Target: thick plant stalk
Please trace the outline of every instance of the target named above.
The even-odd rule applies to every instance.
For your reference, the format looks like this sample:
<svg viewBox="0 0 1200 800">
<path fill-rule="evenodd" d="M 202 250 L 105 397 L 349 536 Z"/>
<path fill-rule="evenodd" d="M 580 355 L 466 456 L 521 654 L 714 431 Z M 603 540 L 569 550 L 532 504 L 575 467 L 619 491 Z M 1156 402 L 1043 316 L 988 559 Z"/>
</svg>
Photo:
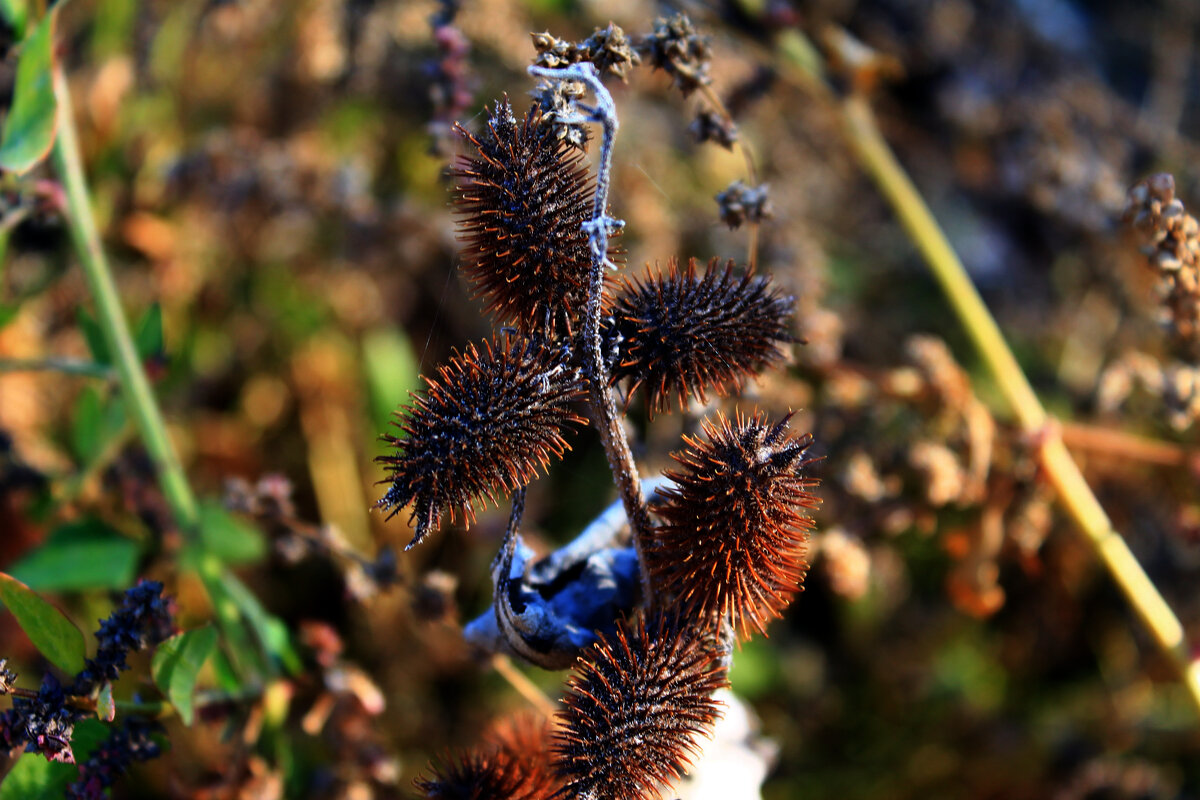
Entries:
<svg viewBox="0 0 1200 800">
<path fill-rule="evenodd" d="M 870 106 L 864 97 L 853 95 L 843 101 L 840 108 L 847 136 L 861 165 L 888 200 L 908 234 L 922 254 L 1004 396 L 1023 431 L 1040 442 L 1040 464 L 1065 507 L 1160 648 L 1175 667 L 1197 711 L 1200 712 L 1200 660 L 1193 658 L 1180 622 L 1116 530 L 1066 448 L 1057 424 L 1048 416 L 1016 360 L 998 326 L 971 281 L 962 264 L 922 198 L 880 132 Z"/>
</svg>

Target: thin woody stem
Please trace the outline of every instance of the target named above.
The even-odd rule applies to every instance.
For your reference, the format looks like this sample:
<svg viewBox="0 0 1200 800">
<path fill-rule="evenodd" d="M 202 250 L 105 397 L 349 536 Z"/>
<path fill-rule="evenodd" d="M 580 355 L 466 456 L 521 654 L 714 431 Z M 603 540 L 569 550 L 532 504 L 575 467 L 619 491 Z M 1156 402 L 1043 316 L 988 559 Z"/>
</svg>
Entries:
<svg viewBox="0 0 1200 800">
<path fill-rule="evenodd" d="M 1175 443 L 1146 437 L 1119 430 L 1078 423 L 1063 423 L 1061 433 L 1069 450 L 1090 453 L 1118 458 L 1125 462 L 1134 462 L 1148 465 L 1177 468 L 1190 466 L 1200 470 L 1200 453 L 1183 447 Z"/>
<path fill-rule="evenodd" d="M 609 236 L 624 223 L 607 215 L 614 143 L 619 123 L 612 97 L 602 83 L 593 65 L 585 62 L 562 69 L 528 68 L 531 75 L 551 80 L 566 81 L 573 80 L 583 82 L 596 98 L 596 108 L 583 108 L 587 115 L 580 120 L 601 124 L 602 136 L 592 218 L 584 223 L 584 230 L 588 233 L 592 259 L 589 277 L 589 293 L 582 332 L 586 358 L 586 373 L 590 405 L 593 411 L 593 422 L 600 435 L 613 476 L 622 497 L 639 560 L 643 602 L 650 608 L 654 600 L 645 557 L 645 540 L 653 526 L 642 493 L 640 477 L 617 410 L 616 398 L 610 386 L 601 341 L 601 320 L 605 271 L 610 265 L 607 254 Z"/>
<path fill-rule="evenodd" d="M 841 102 L 840 110 L 847 136 L 862 166 L 892 206 L 906 231 L 925 259 L 1004 396 L 1023 431 L 1041 439 L 1041 467 L 1065 507 L 1164 654 L 1175 667 L 1196 709 L 1200 713 L 1200 660 L 1194 659 L 1180 622 L 1109 519 L 1067 449 L 1060 430 L 1047 415 L 1000 330 L 933 215 L 883 137 L 868 103 L 862 96 L 852 96 Z"/>
<path fill-rule="evenodd" d="M 0 373 L 23 372 L 55 372 L 67 375 L 105 380 L 117 380 L 117 372 L 109 366 L 88 361 L 49 358 L 51 359 L 0 359 Z"/>
</svg>

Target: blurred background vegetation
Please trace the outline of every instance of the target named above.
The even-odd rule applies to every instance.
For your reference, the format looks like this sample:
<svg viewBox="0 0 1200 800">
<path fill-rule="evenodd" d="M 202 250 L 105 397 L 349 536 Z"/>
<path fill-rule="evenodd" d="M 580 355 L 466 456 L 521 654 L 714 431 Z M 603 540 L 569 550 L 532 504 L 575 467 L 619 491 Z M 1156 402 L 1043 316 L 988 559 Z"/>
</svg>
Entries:
<svg viewBox="0 0 1200 800">
<path fill-rule="evenodd" d="M 1200 638 L 1200 461 L 1189 419 L 1173 423 L 1153 392 L 1107 393 L 1132 357 L 1166 358 L 1149 271 L 1119 226 L 1127 187 L 1151 170 L 1174 171 L 1182 200 L 1200 202 L 1200 78 L 1194 46 L 1200 9 L 1188 1 L 734 0 L 673 6 L 630 0 L 464 0 L 453 19 L 470 51 L 448 56 L 430 22 L 446 5 L 415 0 L 75 0 L 61 12 L 59 35 L 99 223 L 173 436 L 198 494 L 213 505 L 259 491 L 295 503 L 284 526 L 232 522 L 225 552 L 267 608 L 289 624 L 311 669 L 260 701 L 210 711 L 194 728 L 170 725 L 171 752 L 117 789 L 125 797 L 402 797 L 432 754 L 472 743 L 490 719 L 527 704 L 461 640 L 458 627 L 490 602 L 489 569 L 508 511 L 490 511 L 467 531 L 455 525 L 399 560 L 395 585 L 374 585 L 348 551 L 368 560 L 411 539 L 404 513 L 389 522 L 372 510 L 384 473 L 373 461 L 392 412 L 455 348 L 490 335 L 493 326 L 460 274 L 446 168 L 463 144 L 447 131 L 454 90 L 469 93 L 461 123 L 471 129 L 502 94 L 524 105 L 533 30 L 579 40 L 610 21 L 639 34 L 666 12 L 684 9 L 712 40 L 714 89 L 727 101 L 770 189 L 774 217 L 759 230 L 760 265 L 796 297 L 798 345 L 788 367 L 770 372 L 739 402 L 796 416 L 816 437 L 823 497 L 807 586 L 784 620 L 737 653 L 733 687 L 753 705 L 777 751 L 765 798 L 1171 798 L 1200 796 L 1200 728 L 1183 693 L 1039 478 L 1034 444 L 1010 426 L 934 282 L 851 153 L 830 102 L 805 83 L 785 34 L 843 28 L 884 57 L 873 99 L 886 134 L 947 231 L 1109 513 L 1194 638 Z M 67 523 L 98 519 L 134 544 L 138 571 L 168 580 L 186 628 L 212 616 L 201 588 L 174 573 L 180 542 L 110 378 L 24 370 L 0 372 L 0 569 L 30 569 L 26 554 Z M 629 271 L 670 258 L 745 258 L 748 233 L 721 225 L 713 196 L 744 173 L 740 157 L 687 132 L 698 105 L 646 67 L 613 88 L 621 118 L 612 202 Z M 50 204 L 7 232 L 0 275 L 0 362 L 90 359 L 88 299 L 62 218 Z M 600 443 L 584 430 L 565 461 L 530 488 L 525 534 L 546 549 L 571 538 L 615 496 Z M 649 472 L 662 468 L 693 415 L 647 415 L 634 406 L 638 456 Z M 78 621 L 102 617 L 111 600 L 100 590 L 58 598 Z M 9 617 L 0 617 L 2 652 L 28 668 L 37 658 Z M 11 92 L 15 56 L 0 64 L 0 95 Z M 295 547 L 298 519 L 324 544 Z M 553 698 L 563 676 L 529 672 Z M 448 58 L 465 76 L 446 84 Z M 0 195 L 21 191 L 10 175 Z"/>
</svg>

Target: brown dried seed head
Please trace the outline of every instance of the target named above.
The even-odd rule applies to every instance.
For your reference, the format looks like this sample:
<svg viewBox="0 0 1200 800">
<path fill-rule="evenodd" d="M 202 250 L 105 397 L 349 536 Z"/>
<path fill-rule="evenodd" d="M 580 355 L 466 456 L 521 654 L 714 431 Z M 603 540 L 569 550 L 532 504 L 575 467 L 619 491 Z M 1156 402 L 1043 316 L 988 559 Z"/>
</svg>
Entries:
<svg viewBox="0 0 1200 800">
<path fill-rule="evenodd" d="M 459 129 L 477 153 L 461 159 L 453 173 L 455 202 L 462 215 L 458 225 L 464 241 L 463 267 L 476 289 L 501 322 L 512 324 L 525 331 L 552 329 L 567 330 L 583 308 L 587 290 L 591 256 L 583 224 L 591 215 L 593 187 L 580 153 L 559 142 L 552 128 L 539 123 L 541 112 L 533 110 L 519 123 L 506 99 L 498 103 L 489 118 L 486 131 L 478 137 Z"/>
<path fill-rule="evenodd" d="M 452 520 L 460 513 L 467 523 L 474 521 L 473 499 L 484 497 L 496 504 L 496 493 L 508 493 L 526 484 L 569 447 L 563 436 L 565 426 L 585 421 L 571 410 L 570 403 L 583 395 L 582 382 L 568 363 L 566 353 L 518 336 L 508 336 L 499 342 L 487 341 L 481 350 L 472 345 L 439 370 L 437 379 L 424 378 L 428 386 L 410 405 L 398 411 L 396 424 L 405 435 L 382 437 L 394 447 L 394 453 L 376 458 L 389 469 L 391 486 L 377 505 L 389 511 L 389 517 L 412 502 L 416 531 L 410 547 L 419 542 L 440 523 L 442 514 L 448 511 Z"/>
<path fill-rule="evenodd" d="M 804 475 L 804 468 L 816 459 L 804 457 L 812 436 L 788 437 L 787 418 L 771 426 L 760 413 L 746 418 L 739 413 L 733 422 L 722 415 L 703 424 L 706 441 L 685 437 L 688 449 L 672 456 L 684 469 L 665 473 L 675 484 L 666 490 L 655 510 L 665 523 L 654 530 L 646 558 L 658 593 L 673 600 L 686 617 L 699 616 L 716 625 L 727 617 L 741 638 L 748 638 L 752 628 L 764 633 L 768 619 L 778 617 L 800 588 L 807 569 L 806 544 L 813 522 L 806 512 L 820 502 L 810 491 L 819 481 Z"/>
<path fill-rule="evenodd" d="M 576 673 L 569 679 L 554 750 L 554 765 L 564 784 L 555 798 L 589 797 L 595 800 L 643 800 L 660 798 L 665 785 L 681 775 L 699 750 L 698 737 L 710 735 L 721 705 L 711 695 L 726 683 L 725 671 L 713 652 L 714 643 L 692 630 L 676 628 L 660 620 L 651 625 L 620 623 L 613 637 L 602 637 L 579 662 Z"/>
<path fill-rule="evenodd" d="M 694 258 L 682 272 L 675 260 L 669 261 L 667 274 L 650 271 L 640 280 L 625 280 L 615 300 L 612 315 L 621 338 L 618 361 L 613 370 L 613 381 L 632 377 L 631 395 L 636 388 L 645 387 L 650 413 L 665 409 L 675 396 L 682 408 L 689 394 L 704 402 L 708 389 L 722 395 L 739 390 L 746 379 L 782 357 L 780 345 L 793 340 L 788 328 L 794 299 L 783 295 L 765 276 L 735 275 L 732 260 L 721 270 L 714 259 L 700 276 Z"/>
<path fill-rule="evenodd" d="M 655 21 L 654 30 L 643 39 L 640 47 L 648 61 L 654 68 L 663 70 L 670 74 L 685 97 L 703 86 L 709 85 L 712 81 L 709 71 L 712 53 L 708 39 L 697 32 L 686 15 L 681 13 L 669 18 L 660 18 Z"/>
<path fill-rule="evenodd" d="M 420 778 L 414 783 L 425 798 L 440 800 L 547 800 L 559 786 L 549 764 L 550 729 L 547 721 L 524 716 L 504 721 L 490 733 L 480 747 L 472 751 L 444 757 L 431 765 L 432 776 Z"/>
</svg>

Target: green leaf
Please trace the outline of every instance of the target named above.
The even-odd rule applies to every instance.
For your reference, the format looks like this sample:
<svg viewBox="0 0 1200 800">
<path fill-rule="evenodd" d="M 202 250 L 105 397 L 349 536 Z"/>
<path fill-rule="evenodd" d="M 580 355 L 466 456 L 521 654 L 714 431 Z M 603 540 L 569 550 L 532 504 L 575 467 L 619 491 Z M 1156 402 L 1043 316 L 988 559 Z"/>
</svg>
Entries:
<svg viewBox="0 0 1200 800">
<path fill-rule="evenodd" d="M 232 693 L 241 689 L 243 683 L 229 657 L 222 649 L 218 649 L 212 657 L 213 671 L 217 688 L 223 691 Z"/>
<path fill-rule="evenodd" d="M 140 548 L 138 544 L 122 535 L 98 519 L 90 518 L 63 524 L 52 532 L 45 543 L 27 555 L 11 568 L 10 573 L 32 589 L 42 591 L 80 591 L 90 589 L 125 589 L 133 583 Z"/>
<path fill-rule="evenodd" d="M 241 564 L 260 560 L 266 554 L 266 544 L 262 533 L 257 527 L 226 511 L 219 503 L 207 502 L 200 505 L 200 537 L 206 553 L 227 564 Z"/>
<path fill-rule="evenodd" d="M 26 172 L 46 157 L 54 141 L 57 122 L 57 107 L 53 83 L 54 57 L 53 46 L 56 12 L 48 12 L 22 44 L 16 72 L 13 103 L 5 120 L 0 141 L 0 168 L 20 174 Z"/>
<path fill-rule="evenodd" d="M 92 462 L 102 449 L 101 414 L 101 398 L 95 387 L 88 385 L 83 388 L 76 400 L 72 416 L 71 443 L 72 449 L 81 463 L 87 464 Z"/>
<path fill-rule="evenodd" d="M 210 626 L 181 633 L 167 640 L 158 646 L 153 659 L 151 669 L 154 681 L 172 703 L 184 723 L 190 725 L 194 719 L 193 697 L 199 672 L 213 650 L 217 639 L 217 630 Z"/>
<path fill-rule="evenodd" d="M 0 800 L 60 800 L 65 795 L 66 787 L 79 777 L 78 766 L 48 761 L 41 753 L 22 753 L 0 786 Z"/>
<path fill-rule="evenodd" d="M 79 779 L 79 767 L 75 765 L 49 761 L 39 753 L 23 753 L 0 785 L 0 800 L 61 800 L 69 784 Z M 109 727 L 93 718 L 79 721 L 75 726 L 71 741 L 71 746 L 77 763 L 83 763 L 109 735 Z"/>
<path fill-rule="evenodd" d="M 23 37 L 28 15 L 28 5 L 27 0 L 0 0 L 0 16 L 13 30 L 14 35 L 18 40 Z"/>
<path fill-rule="evenodd" d="M 256 637 L 273 658 L 277 659 L 290 674 L 299 674 L 303 667 L 301 659 L 292 644 L 290 635 L 285 624 L 266 610 L 255 595 L 231 573 L 226 573 L 222 579 L 222 587 L 237 606 L 243 617 L 253 630 Z"/>
<path fill-rule="evenodd" d="M 97 386 L 87 385 L 80 393 L 74 409 L 71 434 L 71 446 L 81 464 L 90 464 L 101 455 L 105 447 L 121 430 L 125 422 L 123 405 L 118 397 L 103 398 Z"/>
<path fill-rule="evenodd" d="M 97 320 L 82 307 L 77 310 L 77 323 L 83 334 L 94 362 L 105 365 L 111 364 L 106 340 Z"/>
<path fill-rule="evenodd" d="M 165 351 L 161 306 L 156 303 L 149 307 L 139 322 L 134 339 L 138 355 L 143 359 L 153 358 L 162 356 Z"/>
<path fill-rule="evenodd" d="M 113 686 L 111 681 L 106 681 L 102 686 L 98 694 L 96 712 L 98 719 L 107 722 L 111 722 L 115 717 L 116 708 L 113 696 Z"/>
<path fill-rule="evenodd" d="M 74 675 L 84 669 L 85 651 L 84 635 L 65 615 L 22 583 L 6 573 L 0 572 L 0 600 L 16 618 L 18 623 L 41 654 L 64 672 Z"/>
<path fill-rule="evenodd" d="M 71 745 L 77 762 L 85 761 L 110 734 L 110 727 L 93 718 L 86 718 L 76 723 L 71 740 Z M 76 779 L 78 774 L 76 769 Z"/>
</svg>

